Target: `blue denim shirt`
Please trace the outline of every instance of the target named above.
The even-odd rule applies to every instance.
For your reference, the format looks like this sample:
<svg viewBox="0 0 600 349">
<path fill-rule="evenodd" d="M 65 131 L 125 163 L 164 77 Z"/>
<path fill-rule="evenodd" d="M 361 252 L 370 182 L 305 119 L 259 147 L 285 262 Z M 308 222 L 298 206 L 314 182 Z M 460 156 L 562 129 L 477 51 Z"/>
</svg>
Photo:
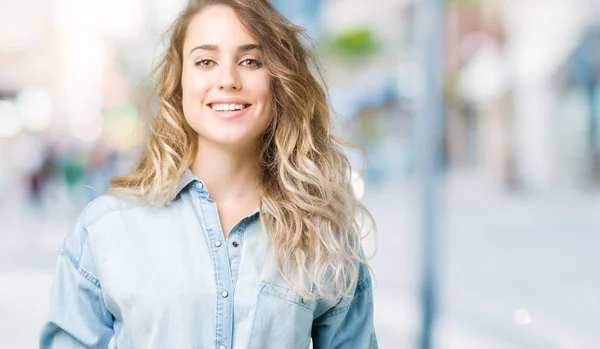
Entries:
<svg viewBox="0 0 600 349">
<path fill-rule="evenodd" d="M 106 348 L 113 337 L 115 347 L 122 349 L 176 348 L 259 349 L 308 349 L 312 338 L 313 348 L 323 349 L 346 348 L 350 349 L 377 348 L 373 324 L 373 306 L 371 280 L 367 268 L 361 266 L 357 285 L 353 296 L 342 298 L 333 304 L 322 300 L 306 301 L 293 292 L 270 262 L 270 240 L 262 230 L 258 210 L 238 222 L 224 241 L 215 204 L 203 183 L 188 170 L 180 183 L 177 198 L 164 207 L 146 207 L 111 196 L 102 196 L 91 202 L 80 215 L 72 232 L 67 236 L 59 253 L 54 283 L 51 292 L 49 319 L 41 332 L 40 348 Z"/>
</svg>

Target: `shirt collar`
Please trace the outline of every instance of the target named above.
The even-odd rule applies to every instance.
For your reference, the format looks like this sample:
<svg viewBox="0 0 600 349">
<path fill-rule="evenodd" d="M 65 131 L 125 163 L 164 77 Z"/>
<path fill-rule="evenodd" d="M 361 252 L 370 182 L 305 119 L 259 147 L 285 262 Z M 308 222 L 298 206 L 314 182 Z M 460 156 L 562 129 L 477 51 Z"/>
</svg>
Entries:
<svg viewBox="0 0 600 349">
<path fill-rule="evenodd" d="M 189 168 L 184 171 L 184 172 L 182 176 L 176 189 L 175 196 L 178 196 L 182 190 L 192 183 L 197 182 L 200 189 L 202 190 L 206 190 L 206 188 L 203 182 L 198 177 L 194 175 L 190 169 Z"/>
<path fill-rule="evenodd" d="M 180 180 L 175 193 L 176 198 L 180 193 L 180 192 L 191 184 L 195 183 L 201 191 L 208 192 L 204 183 L 201 179 L 194 175 L 192 171 L 188 167 L 184 172 Z M 257 209 L 251 213 L 248 217 L 252 218 L 259 215 L 261 210 Z M 262 211 L 266 211 L 266 204 L 263 203 Z"/>
</svg>

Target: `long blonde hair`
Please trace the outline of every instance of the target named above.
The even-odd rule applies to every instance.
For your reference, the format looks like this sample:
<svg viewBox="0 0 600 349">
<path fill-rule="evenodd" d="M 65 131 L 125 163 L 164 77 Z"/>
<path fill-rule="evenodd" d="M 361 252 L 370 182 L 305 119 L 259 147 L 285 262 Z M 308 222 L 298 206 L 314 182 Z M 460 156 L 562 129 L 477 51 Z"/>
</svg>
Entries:
<svg viewBox="0 0 600 349">
<path fill-rule="evenodd" d="M 315 57 L 300 43 L 304 30 L 287 21 L 265 0 L 206 0 L 191 2 L 172 24 L 170 41 L 166 51 L 156 70 L 158 74 L 157 85 L 159 111 L 153 122 L 144 152 L 132 174 L 112 178 L 109 193 L 137 196 L 152 205 L 161 205 L 173 199 L 179 179 L 191 164 L 195 154 L 197 135 L 186 122 L 182 110 L 182 91 L 181 82 L 183 45 L 188 25 L 195 15 L 207 6 L 215 4 L 227 5 L 234 9 L 242 22 L 259 43 L 266 69 L 270 72 L 273 101 L 273 120 L 262 135 L 262 146 L 259 158 L 262 170 L 259 185 L 262 211 L 260 216 L 264 231 L 271 237 L 273 257 L 283 278 L 298 294 L 307 299 L 319 298 L 333 300 L 352 292 L 357 283 L 359 262 L 368 265 L 361 251 L 362 224 L 365 217 L 375 227 L 371 214 L 353 194 L 350 162 L 341 149 L 349 145 L 330 133 L 330 113 L 324 88 L 314 76 L 321 77 Z"/>
</svg>

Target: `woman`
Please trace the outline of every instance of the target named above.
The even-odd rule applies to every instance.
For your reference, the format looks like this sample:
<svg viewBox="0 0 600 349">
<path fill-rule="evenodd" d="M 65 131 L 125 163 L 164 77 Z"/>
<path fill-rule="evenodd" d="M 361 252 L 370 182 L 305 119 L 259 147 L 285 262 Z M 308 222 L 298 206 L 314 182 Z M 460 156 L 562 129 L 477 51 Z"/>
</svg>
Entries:
<svg viewBox="0 0 600 349">
<path fill-rule="evenodd" d="M 288 22 L 264 0 L 218 0 L 193 3 L 173 22 L 171 42 L 158 70 L 159 110 L 140 161 L 132 174 L 112 179 L 109 193 L 91 202 L 79 217 L 75 229 L 67 236 L 61 249 L 51 297 L 50 316 L 41 336 L 41 348 L 105 348 L 113 336 L 117 348 L 308 348 L 312 338 L 313 348 L 377 348 L 374 331 L 371 280 L 360 246 L 361 234 L 357 213 L 369 214 L 352 195 L 349 162 L 339 148 L 339 143 L 330 133 L 330 116 L 323 89 L 310 72 L 308 55 L 297 37 L 301 30 Z"/>
</svg>

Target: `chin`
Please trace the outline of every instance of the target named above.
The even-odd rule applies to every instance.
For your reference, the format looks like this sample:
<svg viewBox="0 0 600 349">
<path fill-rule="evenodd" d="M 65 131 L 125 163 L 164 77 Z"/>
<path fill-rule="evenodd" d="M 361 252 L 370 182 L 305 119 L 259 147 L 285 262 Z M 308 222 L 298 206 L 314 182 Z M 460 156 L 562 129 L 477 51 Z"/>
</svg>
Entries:
<svg viewBox="0 0 600 349">
<path fill-rule="evenodd" d="M 220 134 L 222 135 L 215 135 L 209 138 L 210 141 L 216 144 L 221 145 L 227 147 L 243 147 L 248 146 L 258 141 L 259 137 L 258 136 L 254 137 L 247 135 L 226 135 Z"/>
</svg>

